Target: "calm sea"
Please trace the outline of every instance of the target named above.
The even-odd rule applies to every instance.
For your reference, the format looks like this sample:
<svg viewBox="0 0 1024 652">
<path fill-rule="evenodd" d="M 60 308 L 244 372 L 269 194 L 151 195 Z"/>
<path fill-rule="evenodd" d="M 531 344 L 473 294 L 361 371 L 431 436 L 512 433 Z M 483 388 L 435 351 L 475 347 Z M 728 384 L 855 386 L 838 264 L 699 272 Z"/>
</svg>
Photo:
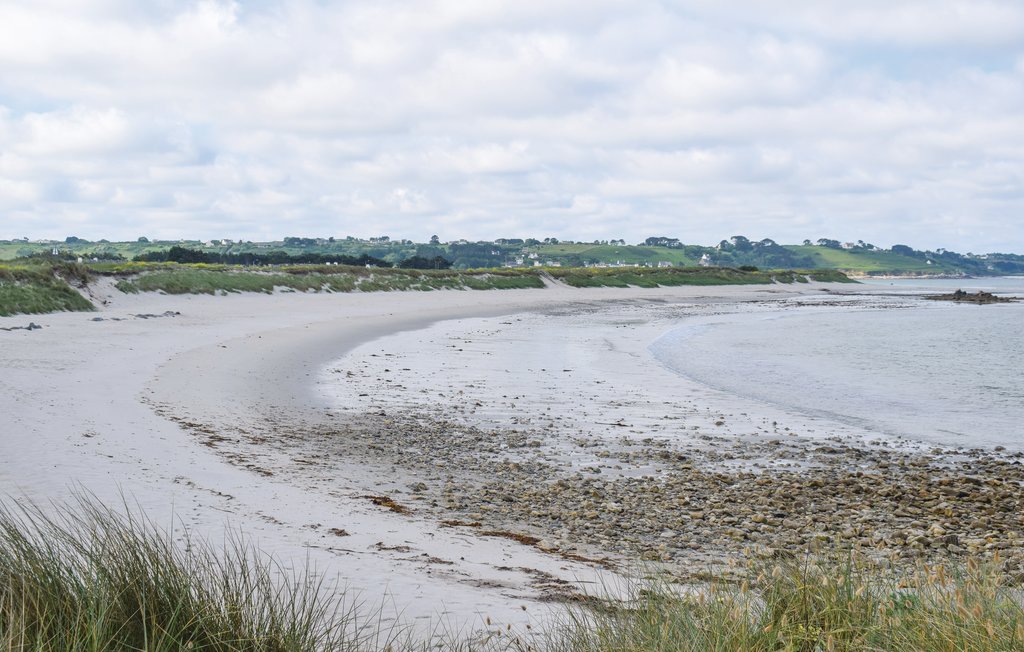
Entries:
<svg viewBox="0 0 1024 652">
<path fill-rule="evenodd" d="M 908 298 L 884 308 L 885 302 L 823 307 L 805 307 L 768 314 L 750 313 L 699 319 L 672 330 L 651 345 L 652 354 L 672 371 L 732 394 L 761 401 L 814 416 L 825 417 L 878 432 L 948 446 L 1024 450 L 1024 303 L 977 306 Z M 880 293 L 915 295 L 962 288 L 972 292 L 979 289 L 1024 297 L 1024 276 L 992 279 L 872 282 Z"/>
</svg>

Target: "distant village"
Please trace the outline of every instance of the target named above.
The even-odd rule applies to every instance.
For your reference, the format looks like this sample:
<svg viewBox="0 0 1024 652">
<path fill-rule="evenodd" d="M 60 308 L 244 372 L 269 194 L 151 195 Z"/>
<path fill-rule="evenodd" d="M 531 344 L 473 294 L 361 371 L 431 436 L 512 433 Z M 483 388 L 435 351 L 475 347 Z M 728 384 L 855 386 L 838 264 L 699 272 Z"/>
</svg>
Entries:
<svg viewBox="0 0 1024 652">
<path fill-rule="evenodd" d="M 712 246 L 686 244 L 674 237 L 653 236 L 633 245 L 622 239 L 596 240 L 589 242 L 543 238 L 499 238 L 487 241 L 461 239 L 442 241 L 436 234 L 425 243 L 383 235 L 372 237 L 286 237 L 278 241 L 258 242 L 228 238 L 201 240 L 154 240 L 144 236 L 131 241 L 88 240 L 72 235 L 63 240 L 31 239 L 0 240 L 0 260 L 44 254 L 83 260 L 159 260 L 159 252 L 177 248 L 198 252 L 201 256 L 268 260 L 273 264 L 297 259 L 334 265 L 342 257 L 365 257 L 371 265 L 436 267 L 462 269 L 492 268 L 569 267 L 606 268 L 641 267 L 655 268 L 684 267 L 754 267 L 762 269 L 836 269 L 856 274 L 937 275 L 958 276 L 1016 274 L 1024 273 L 1024 256 L 1006 253 L 962 254 L 940 248 L 933 251 L 916 250 L 907 245 L 895 244 L 886 248 L 862 241 L 841 241 L 825 238 L 784 246 L 769 238 L 757 240 L 735 235 Z"/>
</svg>

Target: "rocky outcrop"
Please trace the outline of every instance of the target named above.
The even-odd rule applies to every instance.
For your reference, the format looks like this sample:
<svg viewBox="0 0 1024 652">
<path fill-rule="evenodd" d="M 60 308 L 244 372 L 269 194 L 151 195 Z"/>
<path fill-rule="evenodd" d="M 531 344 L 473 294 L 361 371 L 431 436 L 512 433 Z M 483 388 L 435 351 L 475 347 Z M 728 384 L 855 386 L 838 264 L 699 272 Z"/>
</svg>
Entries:
<svg viewBox="0 0 1024 652">
<path fill-rule="evenodd" d="M 1001 297 L 988 292 L 980 291 L 974 294 L 968 293 L 959 289 L 950 294 L 934 295 L 926 297 L 931 300 L 942 301 L 950 301 L 966 303 L 984 304 L 1001 303 L 1007 303 L 1017 301 L 1013 298 Z"/>
</svg>

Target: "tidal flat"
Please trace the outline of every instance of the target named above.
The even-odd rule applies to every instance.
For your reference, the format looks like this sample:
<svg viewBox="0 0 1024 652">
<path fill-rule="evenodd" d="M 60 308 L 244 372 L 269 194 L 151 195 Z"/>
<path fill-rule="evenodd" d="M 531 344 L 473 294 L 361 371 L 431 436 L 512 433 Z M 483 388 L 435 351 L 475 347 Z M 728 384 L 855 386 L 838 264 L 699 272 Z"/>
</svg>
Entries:
<svg viewBox="0 0 1024 652">
<path fill-rule="evenodd" d="M 323 370 L 320 381 L 346 427 L 326 427 L 310 439 L 326 459 L 334 448 L 346 456 L 403 469 L 418 481 L 381 486 L 411 507 L 476 532 L 515 532 L 529 537 L 534 547 L 616 568 L 638 558 L 664 564 L 666 570 L 686 581 L 750 557 L 794 556 L 809 551 L 857 551 L 882 567 L 973 557 L 998 558 L 1012 578 L 1024 582 L 1023 453 L 1003 446 L 942 445 L 730 394 L 672 372 L 654 358 L 650 345 L 670 326 L 724 317 L 753 328 L 783 314 L 810 312 L 820 321 L 842 312 L 895 319 L 918 304 L 915 297 L 842 295 L 719 303 L 709 299 L 681 303 L 627 302 L 444 323 L 422 331 L 401 333 L 364 344 Z M 811 393 L 823 390 L 810 383 L 786 389 Z"/>
</svg>

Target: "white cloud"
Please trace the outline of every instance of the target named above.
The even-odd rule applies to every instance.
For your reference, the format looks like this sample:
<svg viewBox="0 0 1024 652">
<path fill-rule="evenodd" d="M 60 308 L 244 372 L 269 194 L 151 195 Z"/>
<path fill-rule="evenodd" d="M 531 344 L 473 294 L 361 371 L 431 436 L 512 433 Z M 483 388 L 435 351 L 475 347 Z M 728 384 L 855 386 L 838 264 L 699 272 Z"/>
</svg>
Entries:
<svg viewBox="0 0 1024 652">
<path fill-rule="evenodd" d="M 0 208 L 11 235 L 104 237 L 173 236 L 268 238 L 299 234 L 488 237 L 540 234 L 583 239 L 622 237 L 636 241 L 655 232 L 703 243 L 740 233 L 789 241 L 825 236 L 888 243 L 887 228 L 911 245 L 1024 250 L 1024 234 L 1013 220 L 1024 205 L 1019 188 L 1024 168 L 1024 54 L 1024 7 L 1015 2 L 949 0 L 737 2 L 638 3 L 621 0 L 367 2 L 114 0 L 13 2 L 0 7 Z"/>
<path fill-rule="evenodd" d="M 685 4 L 691 12 L 696 7 L 707 18 L 723 22 L 790 32 L 823 40 L 837 40 L 848 43 L 885 44 L 900 48 L 943 46 L 966 46 L 986 49 L 1011 47 L 1018 47 L 1024 35 L 1024 6 L 1013 0 L 859 0 L 853 3 L 846 0 L 792 0 L 768 3 L 751 0 L 723 3 L 712 0 L 692 0 Z"/>
</svg>

